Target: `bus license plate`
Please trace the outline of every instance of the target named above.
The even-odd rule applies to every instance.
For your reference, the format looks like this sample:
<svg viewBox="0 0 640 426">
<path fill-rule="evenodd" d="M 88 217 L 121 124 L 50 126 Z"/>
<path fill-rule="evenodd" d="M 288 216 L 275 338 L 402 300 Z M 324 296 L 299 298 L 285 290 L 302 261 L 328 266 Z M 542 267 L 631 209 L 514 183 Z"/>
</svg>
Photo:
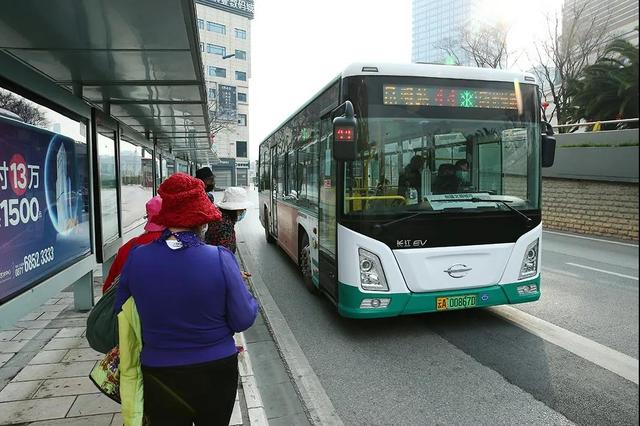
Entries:
<svg viewBox="0 0 640 426">
<path fill-rule="evenodd" d="M 446 310 L 459 309 L 463 309 L 473 307 L 475 307 L 477 299 L 476 295 L 462 295 L 464 296 L 442 297 L 438 297 L 436 300 L 436 306 L 438 311 Z"/>
</svg>

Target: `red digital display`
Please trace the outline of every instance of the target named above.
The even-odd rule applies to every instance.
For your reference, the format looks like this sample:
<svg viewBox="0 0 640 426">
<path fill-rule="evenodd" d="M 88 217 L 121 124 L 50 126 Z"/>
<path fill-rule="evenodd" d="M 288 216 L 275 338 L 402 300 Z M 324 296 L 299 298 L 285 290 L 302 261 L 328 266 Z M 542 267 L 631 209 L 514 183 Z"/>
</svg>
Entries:
<svg viewBox="0 0 640 426">
<path fill-rule="evenodd" d="M 334 137 L 336 141 L 353 141 L 354 139 L 354 129 L 351 127 L 336 127 L 334 133 Z"/>
<path fill-rule="evenodd" d="M 470 88 L 464 87 L 385 84 L 383 88 L 383 105 L 425 106 L 494 109 L 517 109 L 518 105 L 515 90 L 511 90 L 489 87 L 476 87 Z"/>
</svg>

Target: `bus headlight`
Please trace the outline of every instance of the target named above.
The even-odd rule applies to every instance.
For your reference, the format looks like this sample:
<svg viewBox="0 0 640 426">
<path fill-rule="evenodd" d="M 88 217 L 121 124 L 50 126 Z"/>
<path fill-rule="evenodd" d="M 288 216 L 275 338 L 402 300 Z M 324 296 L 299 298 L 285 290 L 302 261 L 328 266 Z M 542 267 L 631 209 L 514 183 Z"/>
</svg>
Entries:
<svg viewBox="0 0 640 426">
<path fill-rule="evenodd" d="M 526 250 L 522 263 L 521 270 L 519 276 L 519 280 L 527 278 L 536 275 L 537 271 L 538 257 L 538 247 L 539 239 L 537 239 L 529 245 Z"/>
<path fill-rule="evenodd" d="M 360 247 L 359 252 L 359 265 L 361 286 L 363 290 L 374 291 L 389 291 L 388 285 L 385 278 L 381 263 L 378 256 Z"/>
</svg>

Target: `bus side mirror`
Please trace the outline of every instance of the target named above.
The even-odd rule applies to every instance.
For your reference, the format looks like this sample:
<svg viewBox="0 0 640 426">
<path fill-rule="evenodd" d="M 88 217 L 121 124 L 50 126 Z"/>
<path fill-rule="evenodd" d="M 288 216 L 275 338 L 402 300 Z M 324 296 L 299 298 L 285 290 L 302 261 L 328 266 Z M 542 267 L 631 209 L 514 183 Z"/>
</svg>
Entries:
<svg viewBox="0 0 640 426">
<path fill-rule="evenodd" d="M 546 135 L 542 135 L 542 162 L 541 167 L 553 167 L 555 157 L 556 141 L 555 137 Z"/>
<path fill-rule="evenodd" d="M 552 167 L 556 156 L 556 138 L 553 137 L 553 126 L 545 121 L 540 123 L 542 136 L 542 160 L 542 167 Z"/>
<path fill-rule="evenodd" d="M 332 149 L 334 159 L 340 161 L 352 161 L 356 159 L 357 153 L 357 121 L 355 117 L 353 105 L 350 101 L 344 102 L 344 115 L 334 118 L 333 123 L 333 134 Z"/>
</svg>

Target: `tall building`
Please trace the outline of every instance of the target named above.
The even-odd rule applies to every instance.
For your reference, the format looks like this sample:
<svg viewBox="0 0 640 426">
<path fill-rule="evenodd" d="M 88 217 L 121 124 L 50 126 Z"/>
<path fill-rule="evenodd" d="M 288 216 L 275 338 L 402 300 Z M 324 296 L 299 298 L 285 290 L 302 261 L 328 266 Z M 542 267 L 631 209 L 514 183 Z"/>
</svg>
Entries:
<svg viewBox="0 0 640 426">
<path fill-rule="evenodd" d="M 573 19 L 578 15 L 577 28 L 591 28 L 591 23 L 593 22 L 597 30 L 604 27 L 610 35 L 620 37 L 638 45 L 638 32 L 634 29 L 638 26 L 639 12 L 639 6 L 637 0 L 613 0 L 606 2 L 598 0 L 565 0 L 563 7 L 563 28 L 566 28 Z"/>
<path fill-rule="evenodd" d="M 249 165 L 249 126 L 249 80 L 251 72 L 250 62 L 251 56 L 250 48 L 251 24 L 254 14 L 254 2 L 250 0 L 196 0 L 196 6 L 201 49 L 210 107 L 210 115 L 215 122 L 212 127 L 223 127 L 213 138 L 213 148 L 217 155 L 217 160 L 210 165 L 215 175 L 216 188 L 224 188 L 231 186 L 247 186 Z"/>
<path fill-rule="evenodd" d="M 413 0 L 412 7 L 412 63 L 450 63 L 447 53 L 442 47 L 459 36 L 463 29 L 478 24 L 480 13 L 479 13 L 483 0 Z M 463 65 L 472 65 L 469 57 L 459 57 Z"/>
</svg>

